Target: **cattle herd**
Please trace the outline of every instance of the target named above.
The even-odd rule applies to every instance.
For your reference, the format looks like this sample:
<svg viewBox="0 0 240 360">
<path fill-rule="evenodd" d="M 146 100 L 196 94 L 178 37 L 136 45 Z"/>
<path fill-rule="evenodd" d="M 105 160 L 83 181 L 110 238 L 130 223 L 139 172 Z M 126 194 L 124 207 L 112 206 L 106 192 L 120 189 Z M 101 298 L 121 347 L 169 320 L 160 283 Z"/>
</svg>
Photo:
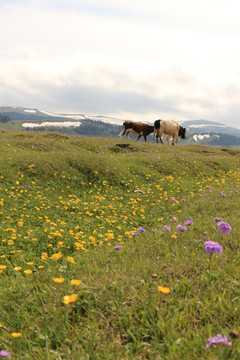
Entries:
<svg viewBox="0 0 240 360">
<path fill-rule="evenodd" d="M 164 136 L 167 135 L 168 137 L 168 145 L 170 142 L 170 138 L 172 138 L 172 145 L 176 145 L 178 141 L 178 138 L 185 139 L 186 129 L 181 126 L 178 122 L 171 120 L 157 120 L 154 122 L 154 126 L 139 122 L 125 121 L 123 124 L 123 131 L 119 134 L 122 138 L 126 135 L 129 140 L 131 132 L 138 135 L 136 141 L 138 141 L 142 135 L 146 143 L 147 137 L 150 133 L 154 133 L 157 143 L 159 138 L 161 143 L 165 142 L 164 141 Z"/>
</svg>

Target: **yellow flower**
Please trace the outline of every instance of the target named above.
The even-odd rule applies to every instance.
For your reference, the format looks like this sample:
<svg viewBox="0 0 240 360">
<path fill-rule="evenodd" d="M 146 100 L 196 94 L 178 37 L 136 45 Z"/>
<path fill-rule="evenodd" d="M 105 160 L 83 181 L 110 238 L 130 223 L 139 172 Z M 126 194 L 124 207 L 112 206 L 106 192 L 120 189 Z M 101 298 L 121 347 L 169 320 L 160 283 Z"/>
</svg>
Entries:
<svg viewBox="0 0 240 360">
<path fill-rule="evenodd" d="M 48 258 L 48 254 L 46 253 L 42 253 L 41 258 L 42 256 L 42 260 L 46 260 Z"/>
<path fill-rule="evenodd" d="M 18 338 L 22 336 L 22 333 L 17 333 L 13 332 L 12 334 L 11 332 L 11 336 L 15 338 Z"/>
<path fill-rule="evenodd" d="M 54 282 L 59 284 L 63 283 L 65 279 L 63 278 L 54 278 L 53 280 Z"/>
<path fill-rule="evenodd" d="M 44 267 L 45 266 L 41 265 L 37 267 L 40 269 L 43 269 Z"/>
<path fill-rule="evenodd" d="M 64 304 L 70 304 L 75 302 L 78 296 L 77 294 L 71 294 L 73 295 L 68 295 L 64 296 L 63 300 Z"/>
<path fill-rule="evenodd" d="M 164 219 L 160 218 L 159 217 L 158 222 L 162 222 L 163 220 Z"/>
<path fill-rule="evenodd" d="M 32 270 L 28 269 L 23 272 L 28 275 L 32 274 Z"/>
<path fill-rule="evenodd" d="M 166 287 L 158 286 L 158 291 L 163 294 L 167 294 L 170 293 L 170 289 Z"/>
<path fill-rule="evenodd" d="M 75 286 L 79 286 L 81 284 L 81 280 L 76 279 L 72 279 L 71 282 L 72 285 Z"/>
<path fill-rule="evenodd" d="M 0 265 L 0 269 L 2 270 L 6 269 L 7 266 L 5 265 Z"/>
<path fill-rule="evenodd" d="M 67 259 L 67 261 L 71 263 L 75 263 L 75 261 L 73 257 L 68 256 Z"/>
<path fill-rule="evenodd" d="M 21 266 L 17 266 L 15 267 L 14 268 L 15 271 L 19 271 L 23 268 Z"/>
<path fill-rule="evenodd" d="M 22 227 L 23 226 L 23 222 L 21 221 L 19 221 L 18 224 L 19 227 Z"/>
<path fill-rule="evenodd" d="M 27 265 L 33 265 L 35 263 L 33 262 L 27 262 Z"/>
<path fill-rule="evenodd" d="M 174 234 L 170 236 L 172 237 L 170 238 L 176 239 L 178 237 Z"/>
</svg>

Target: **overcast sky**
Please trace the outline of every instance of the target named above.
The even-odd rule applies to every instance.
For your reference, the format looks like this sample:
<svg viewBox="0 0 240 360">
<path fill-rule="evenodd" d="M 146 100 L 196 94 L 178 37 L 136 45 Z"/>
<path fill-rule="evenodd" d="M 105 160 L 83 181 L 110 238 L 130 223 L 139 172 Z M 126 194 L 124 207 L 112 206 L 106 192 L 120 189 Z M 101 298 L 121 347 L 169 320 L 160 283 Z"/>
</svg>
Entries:
<svg viewBox="0 0 240 360">
<path fill-rule="evenodd" d="M 0 40 L 0 105 L 28 107 L 60 113 L 82 113 L 92 115 L 106 115 L 127 119 L 151 122 L 159 118 L 179 120 L 204 119 L 221 122 L 231 126 L 240 128 L 240 37 L 239 0 L 59 0 L 0 0 L 0 21 L 1 25 Z"/>
</svg>

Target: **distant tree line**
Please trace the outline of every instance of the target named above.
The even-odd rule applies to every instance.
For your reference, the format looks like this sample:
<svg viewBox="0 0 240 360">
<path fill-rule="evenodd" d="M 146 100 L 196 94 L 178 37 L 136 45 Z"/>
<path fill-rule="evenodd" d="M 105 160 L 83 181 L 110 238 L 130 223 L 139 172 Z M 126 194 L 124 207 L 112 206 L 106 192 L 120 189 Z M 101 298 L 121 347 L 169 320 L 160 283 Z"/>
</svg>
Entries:
<svg viewBox="0 0 240 360">
<path fill-rule="evenodd" d="M 91 137 L 117 137 L 121 131 L 122 130 L 122 126 L 117 125 L 109 124 L 99 121 L 90 121 L 86 120 L 81 123 L 81 126 L 74 128 L 74 132 L 75 132 L 80 135 L 83 135 Z"/>
<path fill-rule="evenodd" d="M 11 120 L 9 116 L 5 115 L 1 115 L 0 113 L 0 122 L 5 123 L 6 123 Z"/>
</svg>

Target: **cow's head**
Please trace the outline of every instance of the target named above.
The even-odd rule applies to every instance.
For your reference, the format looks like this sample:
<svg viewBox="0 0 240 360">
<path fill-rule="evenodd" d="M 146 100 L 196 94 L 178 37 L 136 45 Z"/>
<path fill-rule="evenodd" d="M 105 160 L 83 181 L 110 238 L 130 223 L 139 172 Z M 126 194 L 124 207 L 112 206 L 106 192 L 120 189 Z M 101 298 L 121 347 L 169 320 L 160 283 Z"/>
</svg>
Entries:
<svg viewBox="0 0 240 360">
<path fill-rule="evenodd" d="M 186 129 L 187 128 L 183 128 L 181 125 L 179 129 L 179 134 L 178 134 L 180 138 L 185 139 Z"/>
</svg>

